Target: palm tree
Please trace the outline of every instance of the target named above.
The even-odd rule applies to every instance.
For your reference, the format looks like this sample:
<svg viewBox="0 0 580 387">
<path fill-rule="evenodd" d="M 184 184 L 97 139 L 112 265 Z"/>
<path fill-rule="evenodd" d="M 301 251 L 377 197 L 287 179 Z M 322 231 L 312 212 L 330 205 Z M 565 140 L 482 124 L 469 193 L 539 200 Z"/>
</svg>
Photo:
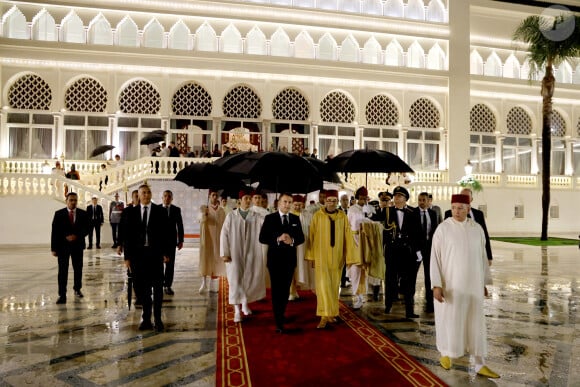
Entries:
<svg viewBox="0 0 580 387">
<path fill-rule="evenodd" d="M 558 65 L 565 60 L 580 56 L 580 17 L 576 17 L 569 12 L 552 18 L 543 16 L 530 16 L 523 20 L 513 34 L 513 40 L 528 43 L 528 58 L 530 66 L 530 80 L 544 68 L 545 74 L 541 82 L 541 95 L 543 100 L 542 111 L 542 221 L 541 240 L 548 240 L 548 218 L 550 199 L 550 167 L 551 143 L 552 99 L 555 87 L 555 80 L 553 66 Z"/>
</svg>

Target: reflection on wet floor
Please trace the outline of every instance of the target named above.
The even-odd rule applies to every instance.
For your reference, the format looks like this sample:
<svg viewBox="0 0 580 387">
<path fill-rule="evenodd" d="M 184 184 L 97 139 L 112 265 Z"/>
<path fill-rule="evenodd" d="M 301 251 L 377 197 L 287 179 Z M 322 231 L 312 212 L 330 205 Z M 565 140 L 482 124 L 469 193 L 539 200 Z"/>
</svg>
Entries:
<svg viewBox="0 0 580 387">
<path fill-rule="evenodd" d="M 0 247 L 0 385 L 28 385 L 51 386 L 78 385 L 127 385 L 150 386 L 171 384 L 180 385 L 211 386 L 215 384 L 216 294 L 198 294 L 197 248 L 186 248 L 178 253 L 174 296 L 165 296 L 163 311 L 166 333 L 139 332 L 140 310 L 127 307 L 126 271 L 120 258 L 110 249 L 88 251 L 85 255 L 83 284 L 84 299 L 75 299 L 70 288 L 67 305 L 57 305 L 56 260 L 45 247 L 16 248 Z M 575 247 L 527 247 L 493 241 L 494 257 L 492 269 L 494 283 L 485 302 L 488 334 L 488 365 L 502 376 L 498 381 L 469 376 L 469 358 L 455 360 L 452 370 L 445 371 L 438 364 L 439 355 L 435 346 L 433 314 L 422 313 L 424 288 L 421 269 L 417 284 L 416 311 L 421 317 L 415 320 L 405 320 L 403 304 L 394 305 L 391 315 L 384 315 L 382 302 L 367 302 L 359 313 L 450 385 L 498 386 L 580 386 L 580 349 L 576 324 L 580 251 Z M 343 291 L 342 300 L 350 305 L 348 289 Z M 72 285 L 72 274 L 69 278 L 69 289 Z"/>
</svg>

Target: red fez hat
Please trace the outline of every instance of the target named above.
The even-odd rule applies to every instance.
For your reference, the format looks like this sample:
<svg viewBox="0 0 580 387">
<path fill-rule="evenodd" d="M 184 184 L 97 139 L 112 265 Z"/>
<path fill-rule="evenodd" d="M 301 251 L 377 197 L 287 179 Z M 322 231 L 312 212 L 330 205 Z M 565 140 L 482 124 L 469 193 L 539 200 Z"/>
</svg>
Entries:
<svg viewBox="0 0 580 387">
<path fill-rule="evenodd" d="M 355 193 L 355 197 L 358 198 L 362 196 L 367 197 L 368 195 L 368 190 L 363 186 L 359 188 L 358 188 L 356 192 Z"/>
<path fill-rule="evenodd" d="M 240 199 L 244 196 L 248 195 L 251 196 L 253 195 L 253 191 L 248 189 L 243 189 L 239 191 L 238 198 Z"/>
<path fill-rule="evenodd" d="M 325 193 L 327 198 L 330 197 L 334 197 L 338 198 L 338 190 L 326 190 Z"/>
<path fill-rule="evenodd" d="M 293 195 L 292 198 L 294 202 L 300 202 L 304 203 L 305 201 L 305 197 L 301 195 Z"/>
<path fill-rule="evenodd" d="M 457 194 L 453 194 L 451 198 L 451 203 L 457 203 L 470 204 L 470 199 L 469 195 Z"/>
</svg>

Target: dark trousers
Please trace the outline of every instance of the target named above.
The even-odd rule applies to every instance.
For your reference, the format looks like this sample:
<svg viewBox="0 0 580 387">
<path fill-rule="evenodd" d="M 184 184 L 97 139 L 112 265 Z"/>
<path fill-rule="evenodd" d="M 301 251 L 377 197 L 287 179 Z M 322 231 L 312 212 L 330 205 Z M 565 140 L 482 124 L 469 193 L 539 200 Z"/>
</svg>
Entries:
<svg viewBox="0 0 580 387">
<path fill-rule="evenodd" d="M 163 298 L 163 258 L 154 252 L 150 247 L 145 247 L 135 254 L 132 263 L 134 274 L 135 287 L 143 307 L 142 316 L 143 321 L 151 321 L 151 316 L 153 306 L 153 314 L 155 321 L 161 321 L 161 313 Z"/>
<path fill-rule="evenodd" d="M 72 262 L 74 277 L 73 289 L 78 292 L 82 287 L 83 249 L 76 249 L 71 251 L 61 252 L 58 255 L 58 280 L 59 296 L 66 298 L 69 266 L 69 257 Z"/>
<path fill-rule="evenodd" d="M 290 291 L 290 287 L 296 266 L 296 256 L 291 257 L 268 257 L 267 264 L 270 276 L 272 299 L 272 304 L 276 327 L 281 329 L 284 325 L 284 316 L 288 301 Z"/>
<path fill-rule="evenodd" d="M 346 274 L 346 265 L 344 265 L 342 270 L 341 279 L 341 287 L 345 287 L 346 286 L 346 282 L 348 279 L 347 275 Z"/>
<path fill-rule="evenodd" d="M 406 247 L 402 247 L 394 245 L 389 245 L 385 250 L 385 261 L 386 265 L 385 282 L 386 291 L 385 304 L 386 308 L 390 309 L 393 303 L 398 297 L 399 290 L 403 293 L 405 301 L 405 306 L 406 314 L 412 314 L 414 310 L 414 298 L 415 288 L 418 266 L 416 260 L 416 255 Z"/>
<path fill-rule="evenodd" d="M 433 293 L 431 285 L 430 274 L 430 263 L 431 245 L 430 247 L 422 251 L 423 261 L 422 259 L 424 275 L 425 291 L 426 309 L 431 310 L 433 309 Z"/>
<path fill-rule="evenodd" d="M 169 261 L 165 263 L 164 284 L 165 287 L 172 287 L 174 277 L 175 259 L 176 253 L 174 249 L 172 252 L 171 250 L 169 257 Z"/>
<path fill-rule="evenodd" d="M 119 223 L 110 223 L 112 232 L 113 245 L 116 246 L 118 245 L 118 229 Z"/>
<path fill-rule="evenodd" d="M 96 245 L 100 247 L 100 242 L 101 224 L 99 223 L 95 223 L 91 221 L 89 224 L 89 231 L 88 236 L 89 246 L 93 246 L 93 230 L 94 230 L 96 238 Z"/>
</svg>

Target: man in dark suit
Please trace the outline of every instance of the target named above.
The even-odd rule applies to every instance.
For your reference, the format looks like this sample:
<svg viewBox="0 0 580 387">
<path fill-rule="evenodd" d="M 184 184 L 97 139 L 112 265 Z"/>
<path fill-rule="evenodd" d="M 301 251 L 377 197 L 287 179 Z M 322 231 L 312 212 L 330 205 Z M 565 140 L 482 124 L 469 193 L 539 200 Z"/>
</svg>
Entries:
<svg viewBox="0 0 580 387">
<path fill-rule="evenodd" d="M 418 196 L 418 207 L 414 210 L 419 218 L 421 225 L 421 231 L 420 235 L 422 247 L 421 251 L 423 259 L 422 258 L 424 273 L 424 280 L 426 292 L 425 296 L 426 302 L 425 311 L 428 313 L 434 313 L 433 295 L 430 278 L 430 259 L 432 242 L 432 238 L 438 223 L 438 217 L 436 212 L 429 207 L 429 192 L 421 192 Z M 417 262 L 417 272 L 421 264 L 421 262 Z"/>
<path fill-rule="evenodd" d="M 383 235 L 384 250 L 386 267 L 385 282 L 386 291 L 385 304 L 385 313 L 390 314 L 393 302 L 397 299 L 399 291 L 399 283 L 405 298 L 405 310 L 407 319 L 420 317 L 414 313 L 414 293 L 417 271 L 417 263 L 423 259 L 421 251 L 422 247 L 420 235 L 421 226 L 417 214 L 406 204 L 410 194 L 406 188 L 399 186 L 393 190 L 394 207 L 390 207 L 383 213 L 384 218 L 374 218 L 384 223 L 385 231 Z"/>
<path fill-rule="evenodd" d="M 171 241 L 173 240 L 179 251 L 183 247 L 184 237 L 184 231 L 182 217 L 180 208 L 172 204 L 173 194 L 169 189 L 163 192 L 163 206 L 168 215 L 170 225 L 169 230 Z M 166 294 L 170 295 L 174 295 L 172 287 L 174 276 L 175 258 L 176 254 L 175 247 L 170 250 L 169 261 L 165 263 L 164 285 Z"/>
<path fill-rule="evenodd" d="M 161 318 L 161 313 L 163 297 L 164 263 L 168 261 L 170 252 L 174 247 L 175 242 L 171 240 L 169 220 L 166 210 L 150 201 L 152 196 L 149 186 L 142 184 L 139 188 L 139 199 L 140 205 L 126 208 L 127 213 L 122 228 L 121 239 L 117 251 L 119 255 L 125 250 L 125 264 L 132 272 L 143 308 L 142 315 L 142 320 L 138 330 L 146 330 L 154 328 L 151 322 L 152 305 L 155 322 L 155 330 L 159 332 L 164 330 L 164 325 Z M 152 288 L 153 290 L 153 304 L 152 301 Z"/>
<path fill-rule="evenodd" d="M 485 246 L 486 250 L 486 253 L 489 265 L 491 266 L 493 258 L 492 253 L 490 240 L 483 212 L 479 210 L 474 208 L 470 205 L 470 211 L 467 216 L 475 220 L 482 228 L 484 232 L 486 242 Z M 465 188 L 461 190 L 460 194 L 464 195 L 468 195 L 470 199 L 470 203 L 473 201 L 473 197 L 471 189 Z M 445 219 L 446 219 L 452 216 L 450 209 L 445 212 Z"/>
<path fill-rule="evenodd" d="M 58 257 L 58 277 L 59 297 L 56 304 L 65 304 L 67 299 L 67 289 L 69 262 L 69 256 L 72 262 L 74 273 L 74 282 L 73 289 L 77 297 L 84 297 L 81 292 L 82 284 L 83 252 L 85 245 L 85 237 L 88 232 L 88 218 L 86 212 L 77 208 L 78 196 L 73 191 L 66 194 L 66 207 L 55 212 L 52 223 L 51 242 L 51 249 L 52 255 Z"/>
<path fill-rule="evenodd" d="M 98 204 L 98 197 L 93 195 L 92 200 L 92 204 L 87 207 L 87 213 L 89 220 L 89 229 L 88 238 L 89 242 L 88 249 L 92 249 L 93 233 L 93 229 L 96 237 L 96 248 L 99 249 L 101 248 L 100 243 L 100 237 L 101 227 L 104 222 L 104 218 L 102 206 Z"/>
<path fill-rule="evenodd" d="M 270 276 L 272 297 L 272 303 L 277 333 L 285 333 L 284 324 L 284 316 L 289 296 L 290 287 L 297 263 L 296 247 L 304 242 L 304 236 L 299 216 L 289 213 L 292 203 L 292 195 L 284 192 L 278 200 L 278 211 L 267 215 L 262 226 L 259 237 L 260 243 L 268 245 L 267 264 Z"/>
</svg>

